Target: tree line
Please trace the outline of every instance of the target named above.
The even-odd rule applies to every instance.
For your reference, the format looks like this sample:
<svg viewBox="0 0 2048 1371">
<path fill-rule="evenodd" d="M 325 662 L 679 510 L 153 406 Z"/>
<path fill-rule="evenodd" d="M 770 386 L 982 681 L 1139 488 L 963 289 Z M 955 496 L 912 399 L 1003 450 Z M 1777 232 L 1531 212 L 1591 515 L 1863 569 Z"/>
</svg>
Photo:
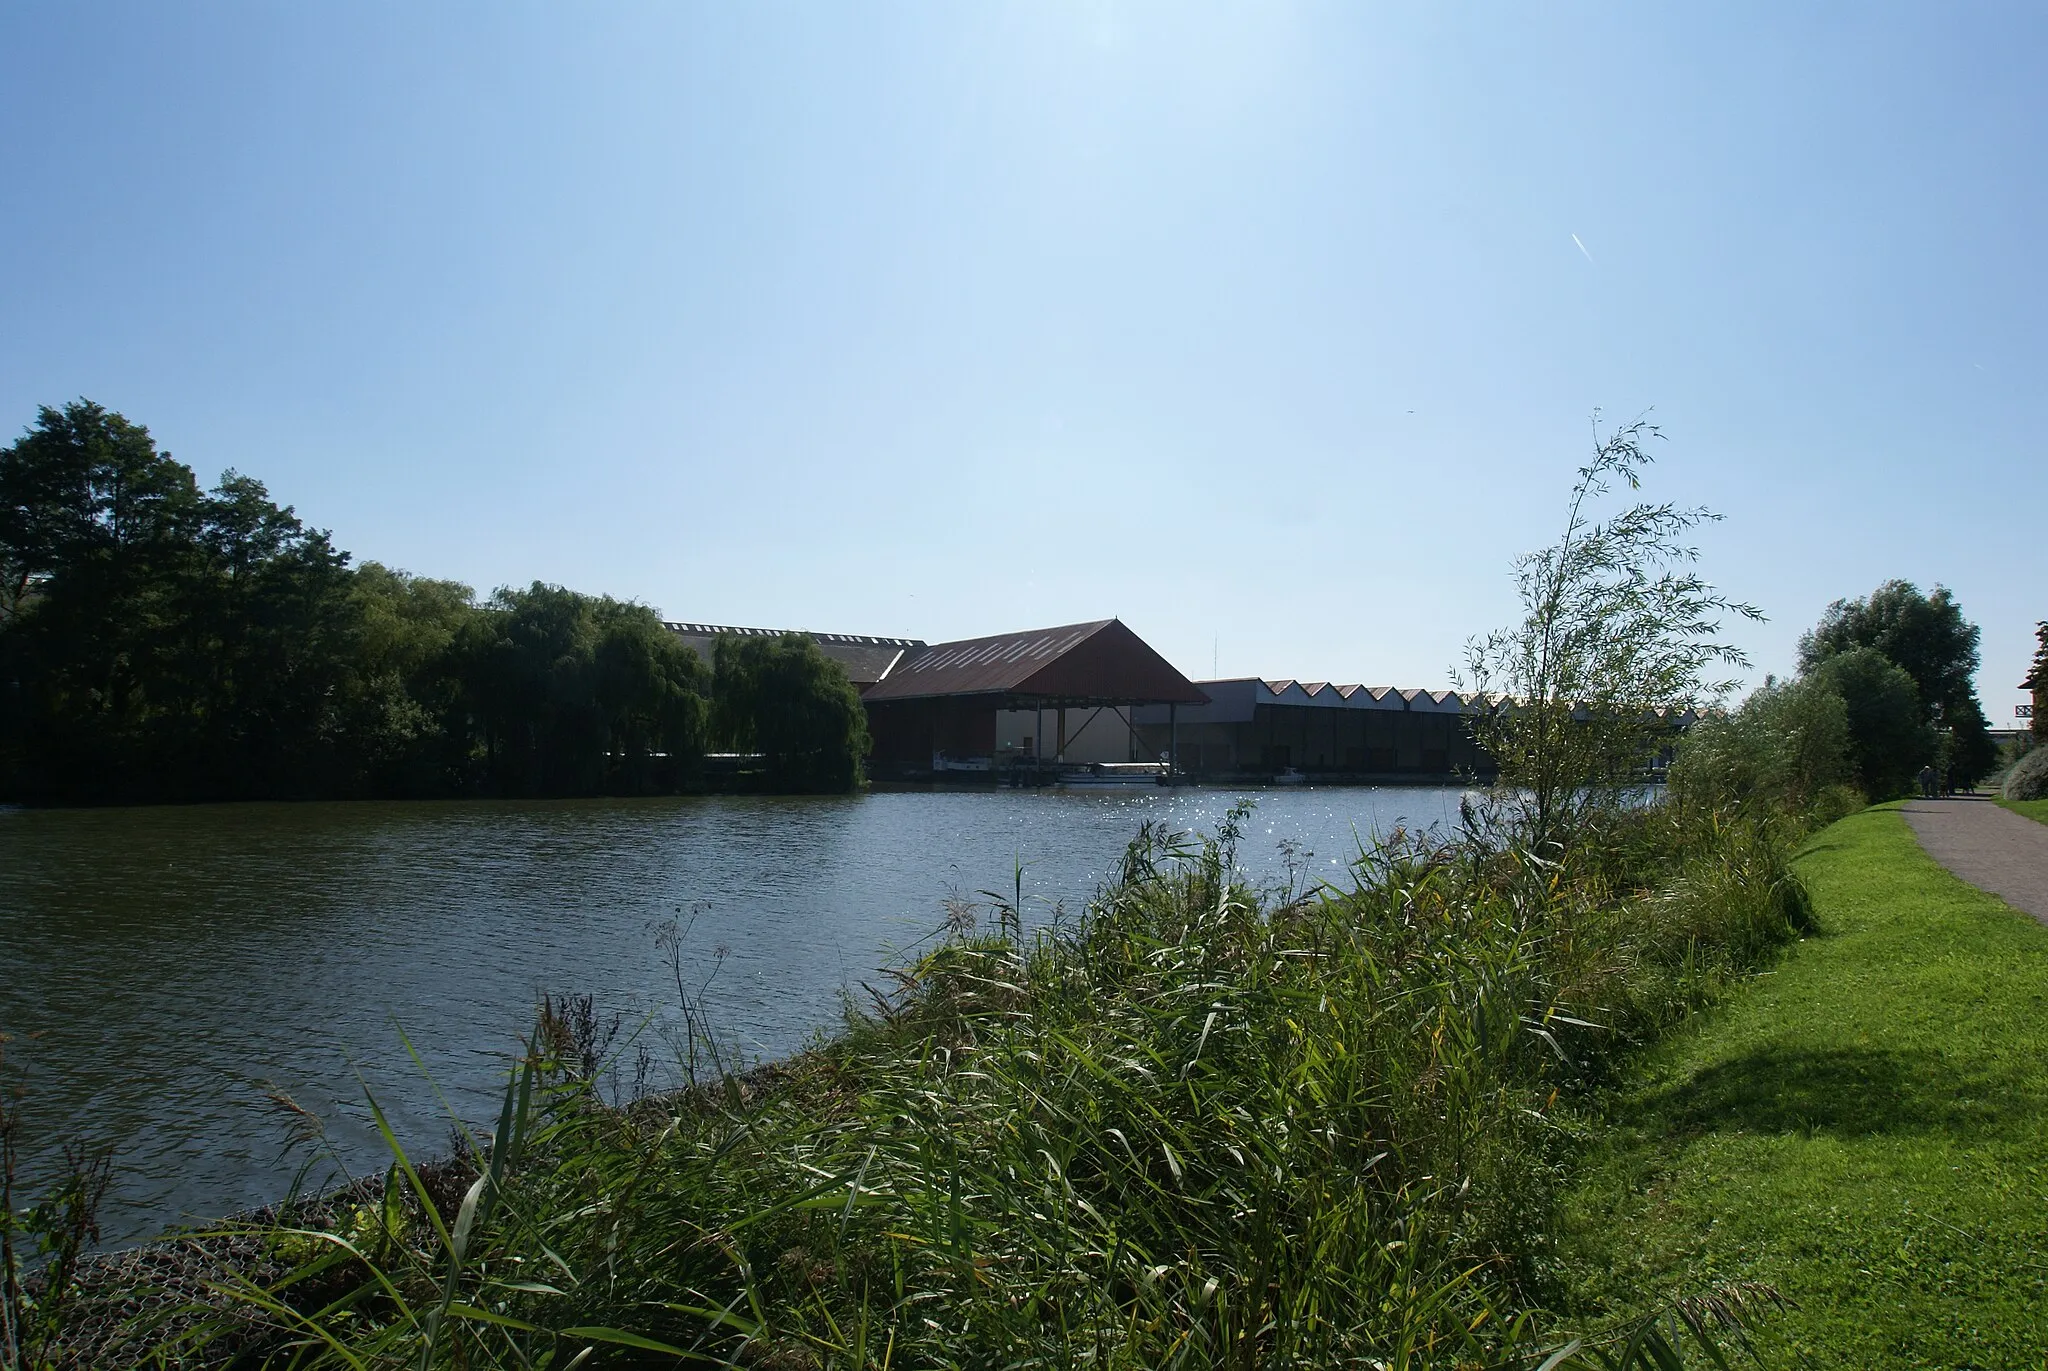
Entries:
<svg viewBox="0 0 2048 1371">
<path fill-rule="evenodd" d="M 1930 768 L 1944 784 L 1958 788 L 1972 786 L 1995 769 L 1999 758 L 1972 681 L 1980 660 L 1980 631 L 1943 586 L 1925 594 L 1911 583 L 1894 579 L 1863 598 L 1838 600 L 1799 642 L 1800 674 L 1788 681 L 1768 681 L 1731 712 L 1704 720 L 1682 746 L 1673 781 L 1720 793 L 1760 794 L 1794 811 L 1818 804 L 1831 812 L 1913 793 L 1922 770 Z"/>
<path fill-rule="evenodd" d="M 140 425 L 87 400 L 40 410 L 35 424 L 0 454 L 0 800 L 36 803 L 129 803 L 226 799 L 657 794 L 705 787 L 707 754 L 730 751 L 759 757 L 744 783 L 785 791 L 845 791 L 860 785 L 867 744 L 863 707 L 843 671 L 806 636 L 722 639 L 708 664 L 680 642 L 649 607 L 536 582 L 480 598 L 468 586 L 353 560 L 250 477 L 230 470 L 208 491 Z"/>
</svg>

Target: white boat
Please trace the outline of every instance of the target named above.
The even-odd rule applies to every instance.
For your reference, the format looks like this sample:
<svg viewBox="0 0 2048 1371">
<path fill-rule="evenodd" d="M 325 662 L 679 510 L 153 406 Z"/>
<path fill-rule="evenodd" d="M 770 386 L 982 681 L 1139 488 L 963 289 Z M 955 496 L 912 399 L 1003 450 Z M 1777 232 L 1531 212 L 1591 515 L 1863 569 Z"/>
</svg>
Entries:
<svg viewBox="0 0 2048 1371">
<path fill-rule="evenodd" d="M 1092 787 L 1163 784 L 1166 778 L 1165 764 L 1154 762 L 1132 763 L 1092 763 L 1085 769 L 1062 773 L 1059 782 L 1062 786 Z"/>
</svg>

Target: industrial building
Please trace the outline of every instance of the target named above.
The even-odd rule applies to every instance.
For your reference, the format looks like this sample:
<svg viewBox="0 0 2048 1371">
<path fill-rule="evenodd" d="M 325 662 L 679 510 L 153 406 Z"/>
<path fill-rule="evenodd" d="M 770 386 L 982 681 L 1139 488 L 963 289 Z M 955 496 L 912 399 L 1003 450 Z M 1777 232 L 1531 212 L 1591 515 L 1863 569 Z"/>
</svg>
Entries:
<svg viewBox="0 0 2048 1371">
<path fill-rule="evenodd" d="M 1176 773 L 1199 779 L 1251 781 L 1275 778 L 1415 783 L 1490 775 L 1494 769 L 1467 729 L 1468 701 L 1455 692 L 1250 678 L 1190 681 L 1119 620 L 1109 619 L 936 644 L 905 638 L 808 633 L 862 693 L 872 740 L 869 774 L 882 779 L 989 778 L 1037 782 L 1086 770 L 1098 775 Z M 719 635 L 774 636 L 776 630 L 670 622 L 669 628 L 709 662 Z"/>
<path fill-rule="evenodd" d="M 1144 746 L 1132 724 L 1133 710 L 1152 707 L 1170 718 L 1178 708 L 1206 704 L 1207 696 L 1119 620 L 1111 619 L 933 645 L 911 655 L 862 693 L 873 741 L 870 769 L 877 776 L 906 776 L 953 771 L 1035 771 L 1061 766 L 1159 763 L 1165 751 Z"/>
<path fill-rule="evenodd" d="M 1210 703 L 1173 712 L 1139 707 L 1132 722 L 1145 745 L 1173 749 L 1181 772 L 1197 777 L 1264 776 L 1289 773 L 1364 781 L 1424 781 L 1488 774 L 1494 768 L 1474 744 L 1466 724 L 1467 700 L 1455 692 L 1251 678 L 1197 682 Z"/>
</svg>

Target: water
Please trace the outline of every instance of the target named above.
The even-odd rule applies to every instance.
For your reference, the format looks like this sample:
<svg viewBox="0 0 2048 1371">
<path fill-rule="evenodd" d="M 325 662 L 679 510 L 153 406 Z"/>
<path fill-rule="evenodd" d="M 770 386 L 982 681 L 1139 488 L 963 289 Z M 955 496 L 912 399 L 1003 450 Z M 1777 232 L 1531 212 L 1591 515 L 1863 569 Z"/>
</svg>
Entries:
<svg viewBox="0 0 2048 1371">
<path fill-rule="evenodd" d="M 115 1146 L 118 1176 L 104 1227 L 113 1242 L 277 1199 L 307 1155 L 286 1149 L 283 1120 L 265 1094 L 273 1086 L 319 1114 L 351 1167 L 379 1168 L 385 1156 L 361 1101 L 372 1089 L 408 1146 L 443 1150 L 453 1109 L 472 1120 L 489 1116 L 506 1060 L 541 993 L 590 993 L 671 1062 L 657 1025 L 673 1018 L 678 995 L 656 932 L 665 919 L 683 923 L 682 969 L 693 985 L 717 967 L 703 998 L 716 1027 L 755 1059 L 785 1055 L 839 1020 L 842 993 L 909 953 L 943 923 L 946 898 L 1010 888 L 1020 859 L 1030 910 L 1080 909 L 1145 818 L 1208 832 L 1242 792 L 1147 789 L 519 803 L 261 805 L 85 811 L 0 811 L 0 1031 L 27 1087 L 28 1174 L 46 1178 L 64 1140 Z M 1305 789 L 1260 791 L 1239 858 L 1262 883 L 1284 879 L 1288 863 L 1337 878 L 1358 834 L 1453 820 L 1461 791 L 1444 789 Z"/>
</svg>

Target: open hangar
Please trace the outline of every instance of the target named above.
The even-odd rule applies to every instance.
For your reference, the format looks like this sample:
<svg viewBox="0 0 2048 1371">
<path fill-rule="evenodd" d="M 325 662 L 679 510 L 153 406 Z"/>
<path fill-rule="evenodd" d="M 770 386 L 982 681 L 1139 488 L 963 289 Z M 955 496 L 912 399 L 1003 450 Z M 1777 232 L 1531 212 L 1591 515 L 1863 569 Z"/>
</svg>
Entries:
<svg viewBox="0 0 2048 1371">
<path fill-rule="evenodd" d="M 1155 707 L 1169 717 L 1178 709 L 1207 703 L 1206 695 L 1118 619 L 1110 619 L 932 645 L 907 658 L 862 692 L 873 744 L 869 770 L 878 777 L 910 777 L 958 772 L 1038 771 L 1065 766 L 1157 763 L 1166 760 L 1166 750 L 1146 746 L 1132 725 L 1133 710 Z"/>
</svg>

